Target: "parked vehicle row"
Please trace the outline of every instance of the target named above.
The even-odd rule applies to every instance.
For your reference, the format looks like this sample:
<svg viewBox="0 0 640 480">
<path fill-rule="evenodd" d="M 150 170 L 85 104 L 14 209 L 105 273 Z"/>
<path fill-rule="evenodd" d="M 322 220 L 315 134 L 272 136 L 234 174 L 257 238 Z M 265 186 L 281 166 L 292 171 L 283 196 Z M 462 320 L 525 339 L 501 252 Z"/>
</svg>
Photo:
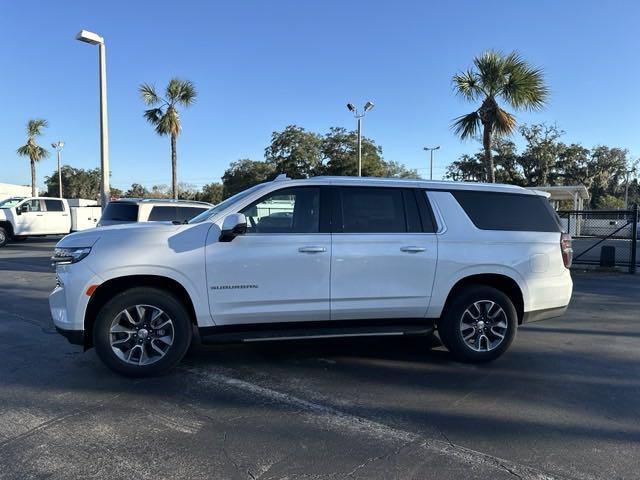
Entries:
<svg viewBox="0 0 640 480">
<path fill-rule="evenodd" d="M 513 341 L 519 324 L 563 314 L 573 289 L 569 269 L 572 253 L 570 236 L 562 233 L 558 219 L 546 198 L 521 187 L 407 180 L 328 177 L 294 180 L 279 177 L 274 181 L 250 188 L 201 213 L 186 224 L 142 223 L 105 227 L 67 235 L 58 243 L 54 255 L 58 284 L 49 297 L 55 327 L 73 343 L 95 348 L 100 358 L 112 369 L 126 375 L 147 375 L 164 371 L 179 362 L 196 335 L 202 342 L 248 342 L 329 337 L 423 335 L 437 331 L 443 343 L 459 361 L 485 362 L 501 356 Z"/>
<path fill-rule="evenodd" d="M 74 199 L 70 200 L 48 197 L 11 197 L 0 202 L 0 248 L 11 241 L 18 242 L 26 240 L 29 236 L 62 235 L 98 226 L 136 222 L 159 221 L 176 221 L 182 223 L 211 207 L 211 204 L 202 202 L 136 199 L 124 199 L 110 202 L 103 213 L 95 201 Z"/>
</svg>

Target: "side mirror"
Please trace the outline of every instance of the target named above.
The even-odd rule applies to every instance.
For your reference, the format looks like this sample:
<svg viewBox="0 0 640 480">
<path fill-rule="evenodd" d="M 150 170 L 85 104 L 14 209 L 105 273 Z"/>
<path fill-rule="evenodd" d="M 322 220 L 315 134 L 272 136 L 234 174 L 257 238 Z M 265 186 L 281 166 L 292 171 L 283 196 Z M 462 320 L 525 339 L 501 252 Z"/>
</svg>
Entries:
<svg viewBox="0 0 640 480">
<path fill-rule="evenodd" d="M 247 230 L 247 223 L 245 215 L 238 213 L 230 214 L 224 218 L 221 234 L 218 241 L 225 242 L 231 242 L 236 236 L 245 234 Z"/>
<path fill-rule="evenodd" d="M 16 207 L 16 211 L 17 215 L 21 215 L 21 214 L 29 211 L 29 207 L 27 203 L 26 203 Z"/>
</svg>

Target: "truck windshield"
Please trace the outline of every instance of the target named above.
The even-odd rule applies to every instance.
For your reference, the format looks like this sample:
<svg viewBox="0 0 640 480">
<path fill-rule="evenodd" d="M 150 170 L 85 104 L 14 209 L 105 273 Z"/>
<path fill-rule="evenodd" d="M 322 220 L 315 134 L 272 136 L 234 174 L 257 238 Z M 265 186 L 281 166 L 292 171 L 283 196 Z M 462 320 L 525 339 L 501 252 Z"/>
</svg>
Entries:
<svg viewBox="0 0 640 480">
<path fill-rule="evenodd" d="M 23 198 L 13 197 L 14 198 L 10 198 L 0 201 L 0 208 L 10 208 L 16 205 L 21 201 L 23 200 Z"/>
<path fill-rule="evenodd" d="M 258 184 L 248 189 L 238 193 L 232 196 L 211 208 L 205 211 L 188 221 L 189 224 L 200 223 L 206 220 L 212 216 L 222 211 L 230 206 L 234 203 L 248 196 L 258 189 L 262 188 L 265 184 Z"/>
</svg>

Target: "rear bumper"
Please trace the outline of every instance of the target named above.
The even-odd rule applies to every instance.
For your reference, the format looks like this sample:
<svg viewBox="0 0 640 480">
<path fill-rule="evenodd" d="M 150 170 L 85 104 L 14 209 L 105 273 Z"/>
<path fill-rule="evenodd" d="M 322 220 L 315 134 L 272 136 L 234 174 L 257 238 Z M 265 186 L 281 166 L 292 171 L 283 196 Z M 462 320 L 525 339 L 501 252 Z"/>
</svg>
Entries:
<svg viewBox="0 0 640 480">
<path fill-rule="evenodd" d="M 523 317 L 523 324 L 526 323 L 535 322 L 561 316 L 567 311 L 568 305 L 565 306 L 532 311 L 524 312 Z"/>
</svg>

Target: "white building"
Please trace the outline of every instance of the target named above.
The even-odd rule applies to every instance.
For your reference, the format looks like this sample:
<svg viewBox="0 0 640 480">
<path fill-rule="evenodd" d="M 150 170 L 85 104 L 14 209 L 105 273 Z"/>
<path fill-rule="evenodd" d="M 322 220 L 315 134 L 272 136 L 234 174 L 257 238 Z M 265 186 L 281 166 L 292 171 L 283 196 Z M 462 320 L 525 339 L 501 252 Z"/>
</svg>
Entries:
<svg viewBox="0 0 640 480">
<path fill-rule="evenodd" d="M 18 185 L 12 184 L 0 183 L 0 200 L 15 196 L 22 197 L 27 197 L 31 196 L 31 186 Z M 36 192 L 37 195 L 37 189 Z"/>
</svg>

